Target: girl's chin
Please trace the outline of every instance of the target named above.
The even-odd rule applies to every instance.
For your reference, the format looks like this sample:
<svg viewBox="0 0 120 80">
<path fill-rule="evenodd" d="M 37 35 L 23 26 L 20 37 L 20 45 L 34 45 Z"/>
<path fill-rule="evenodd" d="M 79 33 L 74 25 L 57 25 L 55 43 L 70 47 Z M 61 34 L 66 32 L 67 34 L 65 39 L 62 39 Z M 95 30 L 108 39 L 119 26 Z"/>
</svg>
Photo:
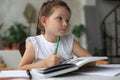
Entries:
<svg viewBox="0 0 120 80">
<path fill-rule="evenodd" d="M 59 34 L 61 37 L 66 35 L 66 33 L 61 33 Z"/>
</svg>

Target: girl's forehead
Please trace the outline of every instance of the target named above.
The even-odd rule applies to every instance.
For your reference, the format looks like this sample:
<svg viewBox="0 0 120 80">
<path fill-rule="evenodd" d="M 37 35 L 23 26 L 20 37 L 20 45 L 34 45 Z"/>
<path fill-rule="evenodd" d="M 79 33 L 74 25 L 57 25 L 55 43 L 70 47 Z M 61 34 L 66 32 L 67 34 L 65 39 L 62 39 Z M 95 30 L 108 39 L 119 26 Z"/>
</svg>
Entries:
<svg viewBox="0 0 120 80">
<path fill-rule="evenodd" d="M 54 7 L 53 12 L 52 14 L 56 14 L 68 16 L 70 17 L 71 12 L 70 14 L 70 12 L 66 7 L 62 6 L 56 6 L 58 7 Z"/>
</svg>

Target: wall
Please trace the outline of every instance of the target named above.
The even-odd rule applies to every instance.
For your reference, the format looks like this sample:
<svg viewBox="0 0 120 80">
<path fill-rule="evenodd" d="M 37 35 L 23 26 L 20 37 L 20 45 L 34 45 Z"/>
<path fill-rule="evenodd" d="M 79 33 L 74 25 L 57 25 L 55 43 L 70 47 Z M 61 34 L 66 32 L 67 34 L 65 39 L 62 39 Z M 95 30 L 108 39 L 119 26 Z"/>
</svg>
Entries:
<svg viewBox="0 0 120 80">
<path fill-rule="evenodd" d="M 19 22 L 25 24 L 25 25 L 29 25 L 27 22 L 27 21 L 23 15 L 24 10 L 26 5 L 28 4 L 26 3 L 31 3 L 37 10 L 38 11 L 41 4 L 44 0 L 39 0 L 41 1 L 37 0 L 36 1 L 32 0 L 0 0 L 0 5 L 1 3 L 0 8 L 0 24 L 3 23 L 4 24 L 3 31 L 9 27 L 11 26 L 9 25 L 11 25 L 15 22 Z M 35 26 L 34 24 L 33 27 L 31 28 L 36 28 L 34 26 Z M 35 31 L 33 31 L 32 35 L 33 34 L 34 34 Z M 36 29 L 31 29 L 34 30 L 35 30 Z"/>
<path fill-rule="evenodd" d="M 86 5 L 84 6 L 85 12 L 85 19 L 86 25 L 87 35 L 88 49 L 91 53 L 94 53 L 94 49 L 97 48 L 99 48 L 100 44 L 99 38 L 100 39 L 99 31 L 100 31 L 98 23 L 97 25 L 98 16 L 97 18 L 96 6 Z"/>
<path fill-rule="evenodd" d="M 28 4 L 26 3 L 30 3 L 36 8 L 37 12 L 38 12 L 41 5 L 45 0 L 34 0 L 36 1 L 32 0 L 0 0 L 0 24 L 3 23 L 4 25 L 4 26 L 3 30 L 7 29 L 10 25 L 14 23 L 15 21 L 20 22 L 24 24 L 28 25 L 28 24 L 24 16 L 23 15 L 24 10 L 26 5 Z M 70 23 L 71 21 L 71 26 L 75 25 L 76 24 L 80 24 L 81 22 L 81 10 L 80 1 L 78 0 L 72 1 L 74 0 L 69 1 L 71 0 L 65 0 L 70 7 L 72 11 L 72 15 L 71 19 Z M 32 34 L 34 34 L 35 31 L 34 30 Z M 35 27 L 36 25 L 37 24 L 33 25 Z"/>
</svg>

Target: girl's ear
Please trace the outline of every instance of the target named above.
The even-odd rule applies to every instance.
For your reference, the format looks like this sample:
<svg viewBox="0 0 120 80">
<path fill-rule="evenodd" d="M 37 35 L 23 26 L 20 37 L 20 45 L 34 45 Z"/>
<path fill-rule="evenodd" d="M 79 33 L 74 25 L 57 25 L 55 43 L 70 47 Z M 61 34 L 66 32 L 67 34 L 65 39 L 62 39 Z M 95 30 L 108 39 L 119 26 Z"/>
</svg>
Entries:
<svg viewBox="0 0 120 80">
<path fill-rule="evenodd" d="M 38 20 L 40 20 L 42 25 L 45 26 L 46 24 L 46 18 L 47 17 L 43 16 Z"/>
</svg>

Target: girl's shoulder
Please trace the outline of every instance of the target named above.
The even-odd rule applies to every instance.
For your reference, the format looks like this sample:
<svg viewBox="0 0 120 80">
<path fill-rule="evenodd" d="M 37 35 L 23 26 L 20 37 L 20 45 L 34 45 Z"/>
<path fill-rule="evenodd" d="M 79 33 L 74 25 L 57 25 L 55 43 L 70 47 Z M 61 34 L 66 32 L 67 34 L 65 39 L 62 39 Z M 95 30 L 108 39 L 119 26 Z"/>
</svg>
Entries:
<svg viewBox="0 0 120 80">
<path fill-rule="evenodd" d="M 40 40 L 42 37 L 42 35 L 39 35 L 35 36 L 30 36 L 26 38 L 26 43 L 31 42 L 36 42 L 36 40 Z"/>
<path fill-rule="evenodd" d="M 26 46 L 30 43 L 28 42 L 32 42 L 33 46 L 34 45 L 38 44 L 39 41 L 43 41 L 40 39 L 42 39 L 42 35 L 38 35 L 36 36 L 30 36 L 26 38 Z"/>
</svg>

